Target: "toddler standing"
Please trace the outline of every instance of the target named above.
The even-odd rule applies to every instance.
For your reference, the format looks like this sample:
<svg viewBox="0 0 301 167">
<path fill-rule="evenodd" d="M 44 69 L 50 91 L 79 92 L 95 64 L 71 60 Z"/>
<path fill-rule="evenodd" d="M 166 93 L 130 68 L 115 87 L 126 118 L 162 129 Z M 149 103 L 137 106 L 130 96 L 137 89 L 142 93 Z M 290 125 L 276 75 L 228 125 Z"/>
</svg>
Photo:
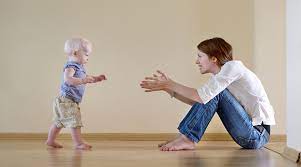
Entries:
<svg viewBox="0 0 301 167">
<path fill-rule="evenodd" d="M 79 105 L 82 99 L 85 89 L 86 84 L 90 83 L 94 83 L 102 81 L 106 79 L 105 75 L 94 76 L 88 75 L 86 73 L 85 65 L 88 61 L 89 56 L 92 51 L 92 44 L 88 40 L 81 38 L 73 38 L 66 41 L 64 50 L 68 57 L 68 60 L 64 67 L 63 81 L 60 88 L 60 95 L 55 98 L 53 106 L 54 119 L 54 123 L 51 125 L 46 143 L 46 145 L 50 146 L 54 148 L 62 148 L 63 146 L 55 141 L 55 140 L 61 129 L 66 127 L 71 129 L 71 135 L 76 149 L 89 149 L 93 147 L 84 141 L 81 136 L 81 129 L 82 125 L 80 109 Z"/>
</svg>

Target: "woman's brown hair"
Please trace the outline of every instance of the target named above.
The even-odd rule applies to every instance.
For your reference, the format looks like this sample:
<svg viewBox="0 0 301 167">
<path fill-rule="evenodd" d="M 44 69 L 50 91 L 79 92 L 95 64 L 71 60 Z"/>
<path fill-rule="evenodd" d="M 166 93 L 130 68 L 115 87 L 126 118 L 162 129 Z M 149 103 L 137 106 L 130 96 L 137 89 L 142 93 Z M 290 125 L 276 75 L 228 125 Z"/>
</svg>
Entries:
<svg viewBox="0 0 301 167">
<path fill-rule="evenodd" d="M 221 38 L 215 37 L 217 38 L 208 39 L 201 42 L 197 47 L 198 49 L 208 55 L 209 58 L 216 57 L 217 59 L 218 65 L 221 66 L 225 64 L 227 62 L 233 60 L 232 51 L 232 46 L 223 39 Z"/>
</svg>

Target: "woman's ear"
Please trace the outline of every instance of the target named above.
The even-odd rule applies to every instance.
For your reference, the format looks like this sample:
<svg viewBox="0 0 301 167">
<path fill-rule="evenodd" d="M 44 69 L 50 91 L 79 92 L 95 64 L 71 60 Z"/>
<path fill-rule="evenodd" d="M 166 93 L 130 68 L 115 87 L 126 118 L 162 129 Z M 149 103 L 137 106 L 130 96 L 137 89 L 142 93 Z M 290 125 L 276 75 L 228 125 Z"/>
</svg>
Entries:
<svg viewBox="0 0 301 167">
<path fill-rule="evenodd" d="M 212 62 L 217 63 L 218 60 L 217 59 L 215 56 L 212 56 L 211 59 Z"/>
</svg>

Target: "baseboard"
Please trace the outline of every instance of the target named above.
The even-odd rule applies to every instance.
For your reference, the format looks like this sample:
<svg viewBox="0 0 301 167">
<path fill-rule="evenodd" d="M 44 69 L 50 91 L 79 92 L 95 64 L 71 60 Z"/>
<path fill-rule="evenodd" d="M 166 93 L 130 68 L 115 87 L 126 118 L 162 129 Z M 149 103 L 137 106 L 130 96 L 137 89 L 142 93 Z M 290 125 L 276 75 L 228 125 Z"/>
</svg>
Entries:
<svg viewBox="0 0 301 167">
<path fill-rule="evenodd" d="M 162 141 L 171 139 L 177 134 L 175 133 L 84 133 L 83 136 L 86 140 L 115 141 Z M 46 140 L 47 136 L 47 133 L 0 133 L 0 140 Z M 205 133 L 203 137 L 202 136 L 202 141 L 232 141 L 232 139 L 230 135 L 226 133 Z M 286 135 L 271 135 L 271 142 L 286 142 Z M 58 139 L 67 140 L 71 139 L 70 134 L 63 133 L 58 136 Z"/>
<path fill-rule="evenodd" d="M 301 152 L 299 152 L 296 150 L 292 148 L 286 146 L 283 153 L 282 154 L 283 156 L 297 163 L 301 164 L 300 159 Z"/>
</svg>

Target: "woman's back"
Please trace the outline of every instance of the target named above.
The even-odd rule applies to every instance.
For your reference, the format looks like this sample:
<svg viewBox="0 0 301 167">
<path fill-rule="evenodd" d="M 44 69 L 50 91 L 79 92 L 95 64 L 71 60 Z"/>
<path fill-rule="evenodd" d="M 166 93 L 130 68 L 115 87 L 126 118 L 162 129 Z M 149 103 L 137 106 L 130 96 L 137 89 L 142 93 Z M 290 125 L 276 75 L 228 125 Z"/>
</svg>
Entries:
<svg viewBox="0 0 301 167">
<path fill-rule="evenodd" d="M 222 76 L 224 71 L 230 71 L 229 74 L 223 75 L 228 77 L 235 77 L 236 78 L 227 88 L 231 93 L 241 104 L 245 109 L 252 119 L 253 125 L 258 125 L 262 123 L 269 125 L 275 124 L 274 116 L 274 112 L 273 108 L 270 103 L 261 81 L 258 78 L 252 71 L 245 67 L 241 61 L 229 61 L 221 68 Z M 225 70 L 223 68 L 228 68 Z"/>
</svg>

